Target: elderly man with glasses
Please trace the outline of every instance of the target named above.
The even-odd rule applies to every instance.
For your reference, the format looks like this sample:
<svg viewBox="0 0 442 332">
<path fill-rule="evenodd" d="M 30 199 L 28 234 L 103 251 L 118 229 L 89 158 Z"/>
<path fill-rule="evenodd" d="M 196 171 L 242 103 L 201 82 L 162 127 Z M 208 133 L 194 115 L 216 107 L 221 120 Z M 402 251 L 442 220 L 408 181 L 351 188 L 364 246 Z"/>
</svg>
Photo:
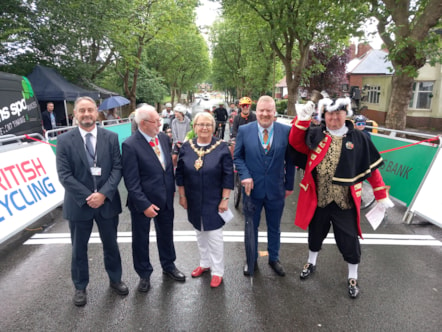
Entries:
<svg viewBox="0 0 442 332">
<path fill-rule="evenodd" d="M 143 105 L 135 111 L 135 120 L 138 126 L 138 131 L 124 141 L 122 147 L 123 176 L 128 193 L 127 204 L 131 213 L 132 227 L 132 250 L 134 267 L 140 278 L 138 291 L 147 292 L 150 288 L 150 277 L 153 271 L 149 256 L 149 242 L 150 220 L 154 218 L 160 262 L 163 270 L 163 274 L 174 280 L 184 282 L 186 278 L 184 274 L 176 268 L 175 263 L 176 255 L 173 240 L 173 227 L 174 213 L 173 200 L 175 191 L 174 176 L 169 138 L 165 133 L 160 132 L 161 124 L 160 116 L 152 105 Z"/>
</svg>

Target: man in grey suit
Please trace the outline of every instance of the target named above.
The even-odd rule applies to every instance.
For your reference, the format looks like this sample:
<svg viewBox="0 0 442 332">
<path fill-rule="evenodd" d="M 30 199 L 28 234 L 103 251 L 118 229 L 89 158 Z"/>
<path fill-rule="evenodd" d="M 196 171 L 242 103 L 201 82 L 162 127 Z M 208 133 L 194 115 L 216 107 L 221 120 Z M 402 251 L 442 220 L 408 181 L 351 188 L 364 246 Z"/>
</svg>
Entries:
<svg viewBox="0 0 442 332">
<path fill-rule="evenodd" d="M 127 295 L 129 291 L 125 283 L 121 281 L 122 269 L 120 254 L 117 242 L 117 229 L 119 221 L 119 215 L 122 211 L 120 196 L 117 188 L 122 176 L 121 156 L 117 134 L 96 126 L 98 111 L 94 100 L 88 97 L 80 97 L 75 101 L 74 114 L 78 123 L 78 127 L 58 137 L 56 158 L 58 175 L 61 183 L 65 189 L 65 195 L 63 207 L 63 217 L 68 220 L 71 233 L 72 249 L 71 275 L 75 287 L 74 302 L 75 306 L 84 306 L 87 301 L 86 288 L 89 281 L 87 247 L 95 219 L 103 246 L 105 268 L 110 280 L 110 286 L 118 295 Z"/>
</svg>

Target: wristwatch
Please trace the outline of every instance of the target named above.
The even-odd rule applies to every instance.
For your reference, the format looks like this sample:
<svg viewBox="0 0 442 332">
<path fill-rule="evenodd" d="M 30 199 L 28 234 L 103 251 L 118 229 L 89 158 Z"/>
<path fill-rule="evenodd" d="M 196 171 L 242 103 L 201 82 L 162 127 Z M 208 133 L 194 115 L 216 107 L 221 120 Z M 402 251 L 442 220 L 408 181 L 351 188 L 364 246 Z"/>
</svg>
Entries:
<svg viewBox="0 0 442 332">
<path fill-rule="evenodd" d="M 228 200 L 230 198 L 228 197 L 222 197 L 222 200 Z"/>
</svg>

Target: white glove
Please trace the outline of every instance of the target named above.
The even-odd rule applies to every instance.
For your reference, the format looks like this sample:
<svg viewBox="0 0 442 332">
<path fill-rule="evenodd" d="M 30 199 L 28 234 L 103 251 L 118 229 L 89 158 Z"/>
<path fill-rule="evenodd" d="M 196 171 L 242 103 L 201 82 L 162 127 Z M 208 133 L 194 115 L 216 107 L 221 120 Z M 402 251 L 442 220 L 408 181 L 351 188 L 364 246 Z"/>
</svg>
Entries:
<svg viewBox="0 0 442 332">
<path fill-rule="evenodd" d="M 377 201 L 378 205 L 386 209 L 394 207 L 394 204 L 389 197 L 382 199 Z"/>
<path fill-rule="evenodd" d="M 311 101 L 309 101 L 305 104 L 297 104 L 295 108 L 296 108 L 296 112 L 299 120 L 303 121 L 308 120 L 310 119 L 312 115 L 315 111 L 315 104 Z"/>
</svg>

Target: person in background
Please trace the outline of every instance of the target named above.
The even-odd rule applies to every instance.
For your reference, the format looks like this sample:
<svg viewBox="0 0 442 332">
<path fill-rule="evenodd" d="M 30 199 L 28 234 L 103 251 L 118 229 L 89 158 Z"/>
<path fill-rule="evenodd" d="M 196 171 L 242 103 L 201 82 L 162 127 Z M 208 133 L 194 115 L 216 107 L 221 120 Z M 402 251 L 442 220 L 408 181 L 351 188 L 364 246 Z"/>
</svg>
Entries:
<svg viewBox="0 0 442 332">
<path fill-rule="evenodd" d="M 169 144 L 171 149 L 172 149 L 173 143 L 172 129 L 170 127 L 166 129 L 165 132 L 169 138 Z"/>
<path fill-rule="evenodd" d="M 186 135 L 191 129 L 190 122 L 191 122 L 189 118 L 185 116 L 186 110 L 183 106 L 177 105 L 174 110 L 175 117 L 172 121 L 171 125 L 173 140 L 173 144 L 172 157 L 174 165 L 176 168 L 179 151 L 180 147 L 181 149 L 182 144 L 185 140 Z"/>
<path fill-rule="evenodd" d="M 219 106 L 219 107 L 214 110 L 214 115 L 216 122 L 215 136 L 220 135 L 220 139 L 224 139 L 224 136 L 226 123 L 228 119 L 228 113 L 226 109 L 224 107 L 224 103 L 220 101 Z"/>
<path fill-rule="evenodd" d="M 367 118 L 363 115 L 356 115 L 355 117 L 354 115 L 353 121 L 355 125 L 355 128 L 361 131 L 365 134 L 371 139 L 371 136 L 369 132 L 366 128 L 366 124 Z"/>
<path fill-rule="evenodd" d="M 165 109 L 162 110 L 161 116 L 163 119 L 163 126 L 162 130 L 165 131 L 166 131 L 166 129 L 170 127 L 171 121 L 173 114 L 171 102 L 170 104 L 169 102 L 165 104 Z"/>
<path fill-rule="evenodd" d="M 245 208 L 250 205 L 254 207 L 253 216 L 253 222 L 255 230 L 255 238 L 246 240 L 255 241 L 255 248 L 258 248 L 258 229 L 260 222 L 262 209 L 264 208 L 267 222 L 269 263 L 270 267 L 280 276 L 285 276 L 285 271 L 279 260 L 280 240 L 280 225 L 286 197 L 293 193 L 295 169 L 288 152 L 288 137 L 290 130 L 289 126 L 274 121 L 276 107 L 274 99 L 269 96 L 261 96 L 257 104 L 256 115 L 257 121 L 246 124 L 239 127 L 234 152 L 234 163 L 241 180 L 245 203 L 247 198 L 251 204 L 243 204 L 245 215 L 250 213 Z M 243 271 L 246 276 L 250 275 L 247 263 Z M 258 251 L 256 251 L 255 264 L 255 270 L 257 266 Z"/>
<path fill-rule="evenodd" d="M 244 97 L 240 99 L 239 103 L 240 113 L 235 117 L 233 121 L 232 128 L 231 137 L 234 138 L 237 136 L 238 128 L 241 125 L 246 124 L 250 122 L 256 121 L 256 115 L 252 112 L 251 111 L 252 100 L 248 97 Z"/>
<path fill-rule="evenodd" d="M 119 220 L 119 215 L 122 211 L 118 187 L 122 174 L 122 169 L 119 143 L 117 134 L 96 126 L 96 122 L 98 115 L 97 107 L 94 100 L 88 97 L 78 97 L 74 105 L 74 114 L 79 126 L 57 137 L 56 161 L 57 169 L 60 182 L 65 189 L 65 196 L 63 206 L 63 217 L 68 220 L 71 234 L 72 248 L 71 274 L 75 289 L 73 301 L 76 306 L 84 306 L 87 302 L 86 288 L 89 282 L 88 257 L 88 243 L 95 219 L 103 246 L 104 262 L 110 282 L 110 287 L 119 295 L 127 295 L 129 291 L 125 283 L 121 281 L 122 273 L 122 267 L 120 253 L 117 241 L 117 231 Z"/>
<path fill-rule="evenodd" d="M 228 119 L 229 129 L 229 133 L 231 139 L 232 137 L 232 131 L 233 123 L 234 119 L 238 113 L 234 103 L 231 103 L 230 106 L 230 114 Z"/>
<path fill-rule="evenodd" d="M 210 286 L 214 288 L 219 286 L 223 280 L 224 270 L 223 237 L 222 228 L 225 223 L 219 214 L 228 210 L 228 200 L 234 184 L 233 179 L 233 164 L 231 155 L 226 143 L 213 136 L 215 121 L 212 115 L 202 111 L 195 116 L 193 126 L 196 137 L 185 142 L 180 150 L 178 165 L 176 171 L 176 183 L 178 187 L 180 205 L 187 209 L 188 219 L 196 230 L 197 239 L 200 256 L 199 266 L 191 273 L 192 277 L 199 277 L 205 272 L 211 270 L 212 277 Z"/>
<path fill-rule="evenodd" d="M 116 108 L 113 108 L 108 110 L 106 116 L 106 120 L 117 120 L 121 118 L 116 114 Z"/>
<path fill-rule="evenodd" d="M 300 275 L 301 280 L 309 278 L 316 270 L 317 256 L 332 224 L 337 246 L 348 266 L 347 289 L 348 295 L 352 298 L 356 298 L 360 291 L 358 283 L 358 266 L 360 262 L 361 250 L 358 236 L 362 237 L 360 225 L 361 182 L 367 179 L 373 188 L 376 200 L 385 208 L 393 206 L 388 194 L 389 187 L 386 186 L 378 169 L 383 163 L 381 156 L 369 138 L 359 130 L 355 130 L 351 121 L 346 121 L 347 114 L 351 111 L 351 102 L 349 98 L 340 98 L 335 101 L 330 100 L 322 100 L 324 120 L 319 126 L 310 126 L 311 117 L 315 110 L 315 104 L 310 100 L 305 107 L 297 109 L 297 117 L 294 119 L 289 138 L 290 145 L 302 156 L 303 161 L 295 161 L 298 165 L 306 169 L 300 185 L 301 189 L 296 211 L 295 224 L 303 229 L 308 228 L 308 242 L 309 250 L 307 262 L 304 266 Z"/>
<path fill-rule="evenodd" d="M 57 121 L 56 117 L 54 113 L 54 105 L 52 102 L 48 102 L 46 106 L 47 106 L 45 111 L 43 112 L 42 113 L 42 125 L 44 129 L 44 133 L 45 132 L 49 130 L 55 129 L 57 125 Z"/>
<path fill-rule="evenodd" d="M 163 274 L 176 281 L 184 282 L 186 277 L 175 265 L 176 255 L 173 240 L 173 233 L 174 211 L 173 202 L 175 190 L 175 181 L 168 137 L 164 132 L 160 132 L 161 124 L 160 116 L 153 106 L 145 104 L 136 109 L 135 120 L 139 129 L 122 143 L 122 157 L 124 182 L 128 192 L 127 205 L 130 211 L 132 224 L 132 251 L 134 267 L 140 278 L 138 292 L 148 292 L 150 288 L 150 277 L 153 271 L 149 251 L 149 238 L 151 219 L 154 219 L 158 251 Z"/>
</svg>

